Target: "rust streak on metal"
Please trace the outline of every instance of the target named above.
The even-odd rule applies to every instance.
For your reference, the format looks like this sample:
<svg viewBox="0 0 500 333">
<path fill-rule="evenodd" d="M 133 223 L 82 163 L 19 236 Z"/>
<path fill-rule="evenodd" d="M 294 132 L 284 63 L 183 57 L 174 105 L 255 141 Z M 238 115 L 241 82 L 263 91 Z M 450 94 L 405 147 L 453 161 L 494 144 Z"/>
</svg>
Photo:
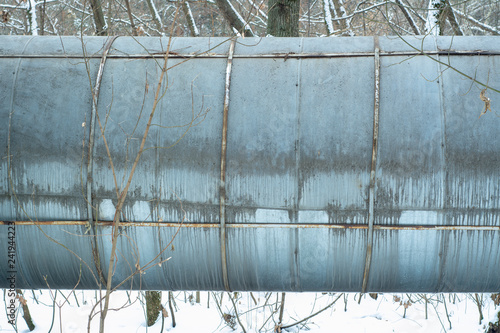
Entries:
<svg viewBox="0 0 500 333">
<path fill-rule="evenodd" d="M 233 38 L 231 42 L 228 53 L 225 82 L 225 89 L 223 107 L 223 118 L 222 135 L 221 150 L 220 173 L 220 187 L 219 191 L 220 199 L 220 235 L 221 251 L 222 273 L 225 289 L 230 292 L 230 285 L 229 287 L 227 264 L 226 241 L 226 230 L 225 209 L 226 187 L 225 183 L 226 177 L 226 165 L 227 143 L 228 116 L 229 106 L 229 98 L 231 77 L 232 63 L 235 48 L 236 38 Z"/>
<path fill-rule="evenodd" d="M 365 224 L 323 224 L 319 223 L 315 224 L 275 223 L 226 223 L 226 228 L 232 229 L 241 228 L 267 228 L 300 229 L 334 229 L 345 230 L 349 229 L 356 230 L 366 230 L 369 226 Z M 374 225 L 372 229 L 381 231 L 390 230 L 418 230 L 455 231 L 500 231 L 500 226 L 483 226 L 461 225 Z M 123 222 L 122 227 L 150 227 L 173 228 L 181 228 L 185 229 L 194 228 L 210 228 L 215 229 L 220 227 L 220 223 L 190 223 L 168 222 Z M 70 225 L 85 225 L 88 221 L 0 221 L 0 225 Z M 100 227 L 112 227 L 112 221 L 99 221 L 94 223 Z"/>
<path fill-rule="evenodd" d="M 259 58 L 266 59 L 281 58 L 288 59 L 311 58 L 342 58 L 365 57 L 374 57 L 374 52 L 344 52 L 342 53 L 284 53 L 262 54 L 244 54 L 234 55 L 233 58 Z M 453 56 L 499 56 L 500 52 L 477 50 L 451 50 L 427 51 L 424 50 L 420 51 L 402 51 L 380 52 L 379 57 L 391 57 L 404 56 L 411 57 L 421 55 L 436 56 L 434 55 Z M 12 55 L 0 55 L 0 58 L 25 58 L 48 59 L 54 58 L 59 59 L 80 59 L 84 56 L 75 54 L 62 54 L 58 55 L 44 54 Z M 113 54 L 106 56 L 111 59 L 147 59 L 164 58 L 164 53 L 153 53 L 151 54 Z M 193 54 L 169 53 L 169 58 L 173 59 L 200 58 L 227 58 L 227 54 L 209 53 Z M 101 58 L 99 54 L 85 56 L 86 58 L 97 59 Z"/>
<path fill-rule="evenodd" d="M 13 225 L 11 224 L 18 225 L 81 225 L 85 226 L 88 222 L 89 221 L 0 221 L 0 225 Z"/>
</svg>

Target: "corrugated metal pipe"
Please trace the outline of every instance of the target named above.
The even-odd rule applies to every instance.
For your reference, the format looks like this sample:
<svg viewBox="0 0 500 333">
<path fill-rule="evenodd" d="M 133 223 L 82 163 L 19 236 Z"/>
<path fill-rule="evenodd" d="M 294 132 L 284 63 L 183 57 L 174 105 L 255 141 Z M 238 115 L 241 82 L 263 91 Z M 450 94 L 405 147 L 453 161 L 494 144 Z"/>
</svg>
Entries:
<svg viewBox="0 0 500 333">
<path fill-rule="evenodd" d="M 0 36 L 0 245 L 0 287 L 35 288 L 98 288 L 107 275 L 112 239 L 112 222 L 120 192 L 126 185 L 153 108 L 151 126 L 121 214 L 113 284 L 121 288 L 179 290 L 410 292 L 491 292 L 500 290 L 500 59 L 499 37 L 217 38 L 48 37 Z"/>
</svg>

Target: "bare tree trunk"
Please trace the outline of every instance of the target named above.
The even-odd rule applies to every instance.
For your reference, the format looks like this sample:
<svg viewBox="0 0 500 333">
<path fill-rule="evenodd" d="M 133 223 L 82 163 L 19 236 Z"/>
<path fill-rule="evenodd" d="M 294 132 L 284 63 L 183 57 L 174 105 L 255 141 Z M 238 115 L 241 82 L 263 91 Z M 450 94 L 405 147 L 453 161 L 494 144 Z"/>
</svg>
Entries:
<svg viewBox="0 0 500 333">
<path fill-rule="evenodd" d="M 491 33 L 494 35 L 500 35 L 500 31 L 496 28 L 481 22 L 468 15 L 457 10 L 453 10 L 456 15 L 463 18 L 470 22 L 470 23 L 483 30 Z"/>
<path fill-rule="evenodd" d="M 285 297 L 286 293 L 283 292 L 282 294 L 281 301 L 280 311 L 279 316 L 278 324 L 281 328 L 283 317 L 285 301 Z"/>
<path fill-rule="evenodd" d="M 29 329 L 29 331 L 33 331 L 35 328 L 35 326 L 32 320 L 26 299 L 23 296 L 23 292 L 19 289 L 16 290 L 21 306 L 22 304 L 23 312 L 23 317 Z"/>
<path fill-rule="evenodd" d="M 443 15 L 443 4 L 442 0 L 430 0 L 428 7 L 428 12 L 426 24 L 426 30 L 428 34 L 437 36 L 442 34 L 444 26 Z"/>
<path fill-rule="evenodd" d="M 347 16 L 342 0 L 329 0 L 331 3 L 330 7 L 331 6 L 335 11 L 334 19 L 335 18 L 342 18 Z M 339 27 L 341 31 L 341 35 L 346 36 L 353 36 L 354 34 L 347 19 L 343 19 L 341 20 L 337 20 Z"/>
<path fill-rule="evenodd" d="M 26 1 L 27 11 L 27 19 L 29 26 L 29 33 L 34 36 L 38 35 L 38 28 L 37 19 L 36 6 L 37 4 L 35 0 L 28 0 Z"/>
<path fill-rule="evenodd" d="M 453 31 L 454 35 L 462 36 L 464 34 L 463 33 L 456 19 L 453 8 L 452 9 L 451 5 L 448 0 L 445 0 L 446 6 L 446 12 L 448 20 L 449 21 Z"/>
<path fill-rule="evenodd" d="M 481 323 L 484 318 L 482 311 L 482 299 L 479 298 L 478 293 L 475 293 L 474 298 L 475 296 L 475 301 L 478 308 L 479 314 L 479 324 L 481 324 Z"/>
<path fill-rule="evenodd" d="M 150 10 L 153 22 L 154 22 L 157 29 L 158 30 L 163 34 L 163 26 L 161 18 L 152 0 L 146 0 L 147 3 Z"/>
<path fill-rule="evenodd" d="M 330 6 L 330 1 L 328 0 L 322 0 L 323 7 L 323 11 L 326 29 L 327 31 L 327 35 L 329 36 L 333 35 L 335 31 L 334 26 L 332 22 L 335 22 L 335 24 L 338 24 L 337 21 L 332 21 L 332 9 Z"/>
<path fill-rule="evenodd" d="M 230 26 L 236 30 L 244 36 L 251 37 L 255 36 L 253 32 L 248 24 L 241 16 L 236 10 L 231 3 L 230 0 L 214 0 L 217 6 L 224 16 L 227 21 L 230 25 Z"/>
<path fill-rule="evenodd" d="M 299 20 L 300 0 L 268 0 L 268 17 L 267 34 L 277 37 L 299 37 Z"/>
<path fill-rule="evenodd" d="M 395 0 L 399 8 L 400 8 L 408 22 L 415 35 L 419 35 L 421 34 L 420 31 L 417 26 L 410 14 L 403 4 L 401 0 Z"/>
<path fill-rule="evenodd" d="M 90 0 L 91 5 L 92 9 L 94 22 L 95 26 L 95 31 L 97 36 L 105 36 L 108 34 L 107 29 L 108 29 L 103 12 L 102 7 L 102 0 Z"/>
<path fill-rule="evenodd" d="M 168 294 L 168 302 L 171 315 L 172 319 L 172 327 L 176 327 L 176 322 L 175 318 L 174 311 L 172 304 L 172 300 L 173 296 L 172 291 L 169 291 Z"/>
<path fill-rule="evenodd" d="M 127 12 L 129 19 L 132 31 L 132 35 L 135 36 L 137 36 L 137 30 L 135 26 L 133 16 L 132 14 L 129 0 L 125 0 L 125 4 L 126 6 Z"/>
<path fill-rule="evenodd" d="M 149 327 L 155 324 L 156 321 L 158 317 L 162 311 L 161 296 L 161 292 L 159 291 L 146 291 L 145 294 L 146 303 L 147 325 Z"/>
<path fill-rule="evenodd" d="M 40 20 L 40 35 L 44 35 L 45 25 L 45 20 L 46 4 L 46 0 L 43 0 L 43 3 L 41 7 Z"/>
<path fill-rule="evenodd" d="M 199 37 L 199 32 L 197 27 L 196 26 L 192 12 L 188 2 L 184 1 L 182 4 L 182 8 L 185 15 L 188 26 L 190 31 L 190 35 L 193 37 Z"/>
</svg>

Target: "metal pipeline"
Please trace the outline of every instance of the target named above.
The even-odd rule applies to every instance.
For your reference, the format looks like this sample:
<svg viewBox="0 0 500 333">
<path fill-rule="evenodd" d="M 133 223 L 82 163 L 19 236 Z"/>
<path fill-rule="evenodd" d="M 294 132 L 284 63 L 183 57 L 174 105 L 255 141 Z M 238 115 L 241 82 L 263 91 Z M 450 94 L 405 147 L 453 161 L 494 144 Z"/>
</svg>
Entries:
<svg viewBox="0 0 500 333">
<path fill-rule="evenodd" d="M 0 36 L 0 135 L 2 155 L 0 170 L 0 241 L 5 244 L 0 251 L 0 287 L 9 288 L 12 275 L 18 288 L 98 288 L 107 274 L 117 190 L 124 187 L 153 106 L 158 104 L 143 154 L 135 172 L 123 211 L 113 285 L 121 288 L 179 290 L 349 291 L 364 292 L 491 292 L 500 290 L 500 122 L 494 111 L 499 101 L 500 74 L 496 37 L 264 38 L 173 38 L 167 54 L 168 39 L 153 38 L 55 37 Z M 158 83 L 165 60 L 167 71 L 163 82 Z M 486 95 L 493 111 L 484 110 Z"/>
</svg>

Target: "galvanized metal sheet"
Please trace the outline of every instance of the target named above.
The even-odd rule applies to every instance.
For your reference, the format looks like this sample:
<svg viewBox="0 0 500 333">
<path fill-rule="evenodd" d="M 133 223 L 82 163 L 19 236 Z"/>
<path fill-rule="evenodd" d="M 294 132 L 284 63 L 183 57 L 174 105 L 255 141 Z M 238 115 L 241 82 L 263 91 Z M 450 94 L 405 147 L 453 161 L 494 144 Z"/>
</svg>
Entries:
<svg viewBox="0 0 500 333">
<path fill-rule="evenodd" d="M 143 223 L 125 225 L 120 241 L 115 284 L 135 272 L 135 266 L 172 257 L 166 264 L 134 276 L 132 288 L 171 289 L 224 289 L 220 245 L 226 246 L 229 287 L 235 290 L 361 291 L 368 238 L 368 201 L 374 200 L 374 237 L 367 291 L 494 291 L 499 289 L 500 177 L 500 123 L 491 111 L 479 118 L 484 104 L 478 96 L 483 87 L 464 78 L 464 74 L 498 89 L 499 85 L 497 38 L 380 38 L 380 82 L 375 82 L 373 37 L 335 39 L 297 38 L 237 39 L 231 73 L 225 178 L 226 239 L 221 243 L 219 224 L 220 169 L 224 91 L 229 38 L 172 38 L 166 76 L 143 155 L 133 178 L 124 210 L 124 220 Z M 84 39 L 0 36 L 0 100 L 0 134 L 2 157 L 0 161 L 0 221 L 63 221 L 112 220 L 117 199 L 114 178 L 98 123 L 92 117 L 92 89 L 107 38 L 91 37 Z M 117 183 L 123 189 L 151 111 L 169 39 L 120 37 L 113 42 L 104 68 L 97 108 L 114 164 Z M 50 236 L 79 255 L 91 268 L 83 269 L 80 260 L 50 240 L 33 224 L 17 225 L 19 286 L 38 288 L 50 286 L 72 287 L 82 273 L 79 288 L 96 288 L 93 243 L 96 239 L 100 262 L 96 265 L 105 273 L 110 251 L 110 225 L 97 223 L 95 234 L 86 231 L 85 222 L 41 223 Z M 379 129 L 374 139 L 374 91 L 376 83 L 380 86 Z M 168 244 L 177 230 L 171 222 L 202 223 L 182 226 L 172 245 L 156 259 L 158 252 Z M 93 156 L 88 156 L 90 125 L 95 128 Z M 378 140 L 377 162 L 371 171 L 373 140 Z M 375 173 L 375 193 L 370 199 L 370 171 Z M 499 104 L 498 94 L 488 91 L 493 107 Z M 5 281 L 6 263 L 0 262 L 0 281 Z M 92 217 L 87 214 L 87 197 L 95 209 Z M 6 225 L 0 225 L 0 237 L 7 238 Z M 39 252 L 58 255 L 40 259 Z M 93 192 L 87 194 L 87 182 Z M 159 227 L 146 222 L 160 222 Z"/>
<path fill-rule="evenodd" d="M 229 281 L 233 290 L 291 290 L 298 291 L 339 290 L 355 292 L 361 289 L 366 237 L 366 229 L 301 228 L 280 226 L 265 228 L 249 225 L 245 227 L 229 227 Z M 368 290 L 376 292 L 456 292 L 496 290 L 500 287 L 498 277 L 499 231 L 459 230 L 375 230 L 374 249 Z M 201 224 L 197 227 L 191 226 L 181 227 L 179 233 L 175 227 L 133 226 L 124 228 L 118 246 L 118 261 L 113 279 L 114 286 L 132 276 L 121 288 L 177 290 L 223 290 L 220 261 L 218 228 Z M 41 226 L 47 236 L 34 226 L 17 226 L 19 258 L 23 258 L 17 266 L 17 286 L 21 288 L 45 288 L 49 285 L 64 288 L 98 288 L 94 275 L 98 277 L 90 245 L 90 237 L 84 234 L 85 228 L 83 224 L 79 226 L 67 225 Z M 111 227 L 98 227 L 101 258 L 106 258 L 111 248 L 110 236 Z M 46 237 L 48 236 L 82 256 L 81 260 Z M 136 268 L 136 264 L 143 268 L 149 263 L 156 264 L 164 262 L 140 273 Z M 8 278 L 7 270 L 1 270 L 0 279 Z M 107 261 L 102 261 L 101 266 L 103 273 L 107 271 Z M 33 251 L 48 253 L 44 256 L 33 256 Z M 5 237 L 5 226 L 0 226 L 0 236 Z"/>
</svg>

